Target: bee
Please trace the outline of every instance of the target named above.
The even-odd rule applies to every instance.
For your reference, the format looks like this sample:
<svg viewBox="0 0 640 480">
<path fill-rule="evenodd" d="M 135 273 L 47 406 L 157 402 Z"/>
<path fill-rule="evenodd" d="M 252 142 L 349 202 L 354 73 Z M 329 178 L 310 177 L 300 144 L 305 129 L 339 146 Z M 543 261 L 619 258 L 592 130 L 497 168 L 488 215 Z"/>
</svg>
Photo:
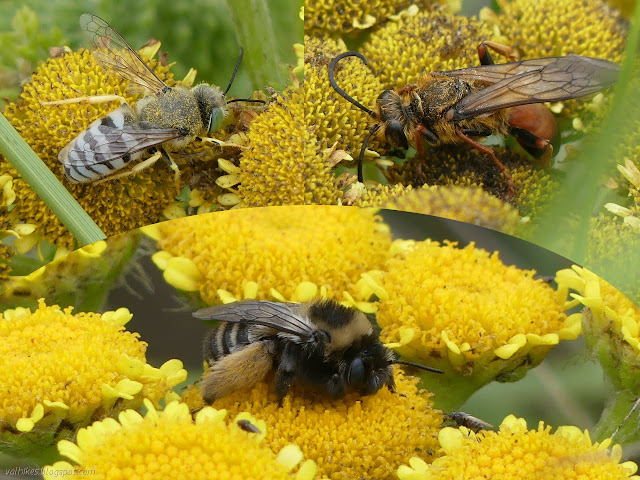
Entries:
<svg viewBox="0 0 640 480">
<path fill-rule="evenodd" d="M 448 418 L 459 426 L 463 426 L 475 432 L 478 432 L 482 430 L 495 430 L 495 427 L 491 424 L 483 420 L 473 416 L 464 412 L 458 411 L 460 412 L 452 412 L 446 415 Z"/>
<path fill-rule="evenodd" d="M 225 96 L 231 86 L 242 59 L 242 52 L 225 92 L 220 87 L 203 83 L 191 88 L 177 86 L 169 87 L 158 77 L 122 37 L 103 19 L 91 14 L 83 14 L 80 18 L 81 27 L 92 37 L 95 58 L 107 69 L 118 74 L 146 93 L 132 108 L 123 97 L 112 95 L 85 97 L 43 103 L 43 105 L 86 102 L 97 103 L 120 100 L 121 106 L 107 115 L 93 122 L 59 152 L 58 159 L 63 165 L 64 174 L 71 183 L 97 183 L 137 173 L 163 158 L 174 172 L 176 183 L 179 179 L 179 168 L 166 151 L 180 149 L 200 136 L 213 133 L 221 127 L 224 119 L 228 114 L 228 103 L 239 101 L 265 103 L 261 100 L 245 99 L 226 100 Z M 146 152 L 154 153 L 151 157 L 124 171 L 125 167 L 141 157 Z M 205 141 L 217 142 L 216 140 L 201 138 Z"/>
<path fill-rule="evenodd" d="M 493 42 L 483 42 L 478 48 L 481 66 L 448 71 L 441 71 L 424 74 L 415 85 L 407 85 L 397 90 L 387 89 L 377 97 L 375 111 L 370 110 L 351 97 L 335 83 L 334 73 L 337 63 L 344 58 L 355 56 L 368 65 L 366 58 L 358 52 L 351 51 L 340 54 L 331 61 L 328 70 L 330 84 L 337 93 L 373 118 L 375 122 L 364 141 L 358 160 L 358 181 L 363 182 L 363 157 L 370 138 L 376 135 L 394 147 L 407 148 L 411 145 L 415 147 L 421 160 L 424 154 L 422 140 L 436 147 L 443 144 L 467 144 L 490 156 L 505 178 L 508 186 L 506 196 L 510 197 L 515 192 L 515 186 L 510 176 L 491 148 L 476 141 L 473 137 L 486 137 L 494 134 L 514 136 L 532 155 L 541 156 L 548 164 L 558 132 L 553 115 L 540 103 L 572 99 L 590 95 L 613 85 L 619 73 L 619 65 L 608 60 L 574 55 L 517 61 L 495 65 L 487 48 L 497 51 L 514 60 L 510 48 Z"/>
<path fill-rule="evenodd" d="M 384 346 L 374 332 L 371 324 L 363 313 L 328 299 L 317 299 L 307 303 L 280 303 L 268 301 L 248 300 L 201 309 L 193 314 L 195 318 L 224 322 L 208 333 L 203 343 L 203 357 L 209 368 L 203 379 L 201 388 L 203 399 L 208 403 L 242 389 L 251 387 L 275 370 L 275 392 L 280 403 L 294 381 L 316 387 L 333 398 L 343 397 L 349 390 L 364 395 L 372 395 L 385 386 L 391 391 L 395 391 L 393 364 L 409 365 L 437 373 L 443 373 L 441 370 L 398 360 L 394 352 Z"/>
</svg>

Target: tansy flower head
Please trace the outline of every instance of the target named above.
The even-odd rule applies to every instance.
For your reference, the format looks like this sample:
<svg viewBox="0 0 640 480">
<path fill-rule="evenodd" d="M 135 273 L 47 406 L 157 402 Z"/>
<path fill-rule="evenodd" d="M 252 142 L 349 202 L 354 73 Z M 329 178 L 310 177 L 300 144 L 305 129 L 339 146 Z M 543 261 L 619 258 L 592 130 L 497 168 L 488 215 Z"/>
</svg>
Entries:
<svg viewBox="0 0 640 480">
<path fill-rule="evenodd" d="M 383 23 L 396 14 L 404 15 L 415 14 L 419 7 L 425 7 L 434 3 L 434 0 L 421 0 L 414 2 L 403 0 L 384 0 L 371 4 L 354 0 L 350 0 L 339 2 L 335 0 L 307 0 L 304 6 L 304 27 L 305 33 L 337 35 L 354 33 Z M 441 3 L 453 4 L 451 8 L 460 7 L 459 2 L 443 1 Z M 409 12 L 403 12 L 406 8 Z"/>
<path fill-rule="evenodd" d="M 127 410 L 120 413 L 117 420 L 110 418 L 96 422 L 78 432 L 76 443 L 65 440 L 59 441 L 58 451 L 74 463 L 60 461 L 49 467 L 49 471 L 66 471 L 64 476 L 45 475 L 46 480 L 61 478 L 89 478 L 98 472 L 104 479 L 173 479 L 177 478 L 202 479 L 219 479 L 312 480 L 316 470 L 314 463 L 309 461 L 304 462 L 296 469 L 302 458 L 301 450 L 294 445 L 287 445 L 275 453 L 267 446 L 261 445 L 264 435 L 243 430 L 235 421 L 225 421 L 226 411 L 205 407 L 192 418 L 188 406 L 178 402 L 170 402 L 163 411 L 156 411 L 152 402 L 144 401 L 148 410 L 144 417 L 134 410 Z M 257 421 L 245 413 L 235 419 L 258 423 L 263 431 L 265 422 Z"/>
<path fill-rule="evenodd" d="M 357 394 L 349 394 L 341 400 L 329 400 L 323 395 L 306 390 L 294 384 L 290 393 L 279 407 L 272 385 L 263 381 L 250 390 L 241 391 L 215 401 L 213 407 L 227 409 L 231 416 L 246 411 L 265 422 L 267 430 L 266 441 L 275 452 L 288 443 L 294 443 L 300 447 L 305 457 L 313 460 L 317 463 L 319 474 L 337 480 L 372 478 L 383 480 L 395 478 L 395 470 L 407 455 L 414 455 L 430 462 L 437 454 L 437 431 L 443 421 L 442 412 L 431 408 L 430 395 L 416 387 L 417 378 L 405 376 L 401 371 L 396 369 L 395 376 L 397 393 L 392 393 L 385 388 L 370 396 L 362 397 Z M 196 389 L 192 386 L 183 398 L 191 408 L 199 408 L 203 402 Z"/>
<path fill-rule="evenodd" d="M 486 192 L 498 198 L 503 197 L 507 187 L 506 181 L 490 158 L 484 153 L 471 149 L 461 151 L 457 148 L 444 147 L 427 157 L 418 171 L 417 167 L 419 160 L 415 158 L 406 161 L 401 165 L 395 165 L 389 168 L 388 175 L 392 181 L 411 185 L 415 187 L 424 185 L 475 186 L 480 187 Z M 536 168 L 526 157 L 502 147 L 493 149 L 514 181 L 516 192 L 512 202 L 522 217 L 530 217 L 535 220 L 536 216 L 553 197 L 560 185 L 556 171 Z"/>
<path fill-rule="evenodd" d="M 332 172 L 332 165 L 327 157 L 318 150 L 314 133 L 305 122 L 308 93 L 305 87 L 299 86 L 290 88 L 253 121 L 248 137 L 248 149 L 243 153 L 235 179 L 241 183 L 238 189 L 238 200 L 244 206 L 296 205 L 303 204 L 336 204 L 342 192 L 338 188 L 337 180 Z"/>
<path fill-rule="evenodd" d="M 245 298 L 303 301 L 322 296 L 343 300 L 359 296 L 357 283 L 365 272 L 380 269 L 386 259 L 390 241 L 388 227 L 380 222 L 372 210 L 322 206 L 304 207 L 290 206 L 266 209 L 257 208 L 237 210 L 181 219 L 145 228 L 145 232 L 157 239 L 160 251 L 153 256 L 154 261 L 164 272 L 165 280 L 180 290 L 198 293 L 202 303 L 213 304 Z M 360 298 L 367 301 L 370 291 Z"/>
<path fill-rule="evenodd" d="M 55 259 L 38 269 L 23 275 L 12 275 L 2 282 L 2 290 L 0 290 L 0 303 L 7 307 L 37 307 L 39 298 L 47 298 L 48 302 L 66 306 L 96 305 L 101 303 L 101 299 L 105 299 L 111 283 L 118 278 L 136 251 L 141 235 L 136 231 L 112 237 L 78 249 L 65 255 L 65 248 L 57 249 Z M 43 262 L 51 259 L 46 257 Z"/>
<path fill-rule="evenodd" d="M 384 208 L 406 211 L 442 217 L 465 222 L 489 228 L 513 235 L 521 222 L 518 214 L 514 207 L 489 194 L 480 188 L 472 186 L 467 187 L 455 186 L 426 186 L 391 198 L 381 205 Z"/>
<path fill-rule="evenodd" d="M 396 88 L 415 83 L 422 74 L 434 71 L 443 71 L 479 65 L 477 46 L 483 41 L 493 37 L 492 30 L 483 23 L 464 16 L 446 13 L 442 8 L 433 8 L 421 12 L 414 16 L 403 17 L 395 22 L 390 22 L 384 27 L 373 34 L 362 50 L 379 82 L 387 88 Z M 368 78 L 374 74 L 370 72 Z"/>
<path fill-rule="evenodd" d="M 172 171 L 161 162 L 139 174 L 99 184 L 72 184 L 64 179 L 62 166 L 58 159 L 58 153 L 93 121 L 107 115 L 120 105 L 115 101 L 94 104 L 78 103 L 47 105 L 41 103 L 95 95 L 121 95 L 132 107 L 140 97 L 128 90 L 127 82 L 118 75 L 107 71 L 100 65 L 90 51 L 82 50 L 75 52 L 68 52 L 39 66 L 17 101 L 6 106 L 3 113 L 31 147 L 64 184 L 104 232 L 109 236 L 162 220 L 165 208 L 172 203 L 176 192 Z M 0 176 L 9 173 L 14 179 L 14 190 L 18 197 L 15 203 L 15 215 L 22 221 L 37 224 L 46 238 L 60 246 L 70 249 L 74 247 L 74 239 L 6 160 L 0 158 Z M 187 181 L 206 166 L 206 160 L 216 159 L 222 153 L 219 146 L 192 145 L 172 155 L 177 163 L 182 164 L 187 157 L 197 167 L 181 166 L 182 181 Z M 147 60 L 155 73 L 170 85 L 174 84 L 169 68 L 154 60 Z M 149 59 L 155 54 L 160 45 L 157 41 L 141 51 L 141 57 Z M 226 139 L 228 132 L 222 130 L 217 138 Z"/>
<path fill-rule="evenodd" d="M 451 243 L 427 242 L 396 241 L 392 250 L 399 252 L 388 261 L 381 282 L 383 293 L 376 319 L 382 329 L 381 338 L 407 359 L 444 369 L 447 374 L 436 379 L 424 376 L 425 385 L 435 393 L 438 406 L 449 410 L 457 408 L 465 398 L 451 398 L 451 395 L 467 395 L 492 379 L 511 380 L 517 379 L 542 360 L 548 351 L 562 339 L 575 339 L 580 332 L 579 316 L 566 318 L 564 298 L 543 281 L 534 279 L 535 272 L 504 265 L 496 252 L 491 254 L 471 244 L 462 249 Z M 456 384 L 456 388 L 447 388 L 448 383 Z M 469 387 L 459 389 L 458 382 Z"/>
<path fill-rule="evenodd" d="M 158 369 L 147 364 L 145 358 L 146 344 L 138 339 L 138 334 L 128 332 L 123 328 L 132 315 L 124 308 L 102 314 L 90 313 L 73 314 L 72 307 L 62 310 L 57 306 L 46 306 L 43 301 L 34 312 L 23 308 L 6 310 L 0 317 L 0 389 L 3 393 L 0 403 L 0 437 L 4 445 L 9 445 L 12 452 L 24 455 L 31 449 L 50 444 L 56 439 L 71 436 L 77 427 L 85 426 L 95 419 L 116 413 L 124 408 L 140 408 L 145 397 L 156 404 L 171 388 L 186 379 L 186 372 L 179 360 L 170 360 Z"/>
<path fill-rule="evenodd" d="M 441 430 L 439 436 L 440 445 L 445 454 L 429 465 L 417 458 L 411 458 L 409 466 L 403 465 L 397 471 L 400 480 L 443 480 L 447 479 L 470 480 L 482 478 L 498 478 L 506 480 L 553 479 L 599 480 L 605 478 L 613 480 L 639 480 L 640 476 L 633 475 L 637 470 L 637 465 L 632 462 L 620 463 L 622 452 L 619 445 L 614 445 L 610 448 L 611 440 L 595 443 L 591 441 L 588 431 L 583 431 L 573 426 L 560 426 L 551 434 L 551 428 L 540 422 L 537 429 L 529 430 L 524 419 L 520 419 L 510 415 L 504 419 L 498 432 L 490 431 L 472 432 L 463 427 L 456 429 L 448 427 Z"/>
</svg>

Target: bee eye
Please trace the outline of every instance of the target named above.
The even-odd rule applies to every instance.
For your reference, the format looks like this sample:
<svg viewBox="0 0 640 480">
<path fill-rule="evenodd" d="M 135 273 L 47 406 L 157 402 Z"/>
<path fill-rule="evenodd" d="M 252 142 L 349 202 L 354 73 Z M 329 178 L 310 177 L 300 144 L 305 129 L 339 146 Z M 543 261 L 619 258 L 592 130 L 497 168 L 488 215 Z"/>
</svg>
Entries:
<svg viewBox="0 0 640 480">
<path fill-rule="evenodd" d="M 347 378 L 347 383 L 351 385 L 359 385 L 364 383 L 365 372 L 364 367 L 363 361 L 359 358 L 355 358 L 351 363 L 348 373 Z"/>
<path fill-rule="evenodd" d="M 398 120 L 393 120 L 388 123 L 386 127 L 385 134 L 387 141 L 392 145 L 396 147 L 400 147 L 406 149 L 408 148 L 408 142 L 404 132 L 403 126 Z"/>
<path fill-rule="evenodd" d="M 222 109 L 218 107 L 214 107 L 211 113 L 209 120 L 209 124 L 207 130 L 210 134 L 218 130 L 222 125 L 224 118 L 224 113 Z"/>
</svg>

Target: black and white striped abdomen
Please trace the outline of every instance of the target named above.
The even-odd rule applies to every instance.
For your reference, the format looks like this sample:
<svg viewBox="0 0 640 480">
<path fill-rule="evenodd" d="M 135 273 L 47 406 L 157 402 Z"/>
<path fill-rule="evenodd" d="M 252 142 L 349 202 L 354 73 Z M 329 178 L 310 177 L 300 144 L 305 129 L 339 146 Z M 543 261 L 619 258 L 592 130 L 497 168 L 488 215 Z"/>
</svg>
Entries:
<svg viewBox="0 0 640 480">
<path fill-rule="evenodd" d="M 251 325 L 246 325 L 238 323 L 222 323 L 206 335 L 203 347 L 203 358 L 210 364 L 231 353 L 240 349 L 256 340 L 250 333 Z"/>
<path fill-rule="evenodd" d="M 123 128 L 136 122 L 135 114 L 129 105 L 125 104 L 106 116 L 96 120 L 60 151 L 58 158 L 64 167 L 64 173 L 68 180 L 74 183 L 86 183 L 102 179 L 125 167 L 128 163 L 141 157 L 144 151 L 138 151 L 134 153 L 130 152 L 138 142 L 135 135 L 122 131 Z"/>
</svg>

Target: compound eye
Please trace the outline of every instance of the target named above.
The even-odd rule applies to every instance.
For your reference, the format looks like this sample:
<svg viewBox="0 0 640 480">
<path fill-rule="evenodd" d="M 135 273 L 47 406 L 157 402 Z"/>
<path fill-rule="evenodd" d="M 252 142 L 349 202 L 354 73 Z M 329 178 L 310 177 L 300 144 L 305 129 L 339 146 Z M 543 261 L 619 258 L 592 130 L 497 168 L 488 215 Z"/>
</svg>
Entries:
<svg viewBox="0 0 640 480">
<path fill-rule="evenodd" d="M 347 378 L 347 383 L 350 385 L 360 385 L 364 383 L 365 371 L 363 361 L 359 358 L 355 358 L 351 363 L 348 373 Z"/>
<path fill-rule="evenodd" d="M 400 147 L 406 149 L 408 148 L 408 142 L 406 137 L 401 123 L 396 120 L 391 120 L 387 125 L 385 131 L 385 135 L 387 139 L 390 144 L 395 147 Z"/>
<path fill-rule="evenodd" d="M 207 128 L 208 133 L 212 133 L 218 130 L 222 125 L 224 118 L 224 114 L 223 110 L 219 107 L 213 107 L 209 120 L 209 124 Z"/>
</svg>

